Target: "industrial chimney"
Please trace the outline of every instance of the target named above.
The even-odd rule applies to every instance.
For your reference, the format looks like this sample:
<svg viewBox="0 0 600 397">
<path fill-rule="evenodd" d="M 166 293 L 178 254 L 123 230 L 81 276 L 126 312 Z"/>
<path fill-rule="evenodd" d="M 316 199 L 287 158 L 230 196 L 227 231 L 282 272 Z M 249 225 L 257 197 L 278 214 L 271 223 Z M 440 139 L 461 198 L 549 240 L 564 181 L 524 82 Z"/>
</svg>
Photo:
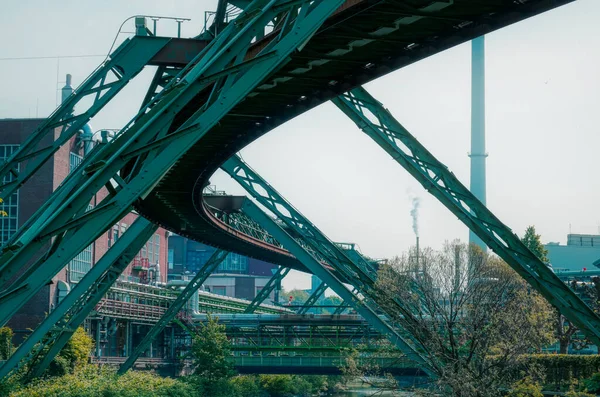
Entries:
<svg viewBox="0 0 600 397">
<path fill-rule="evenodd" d="M 485 148 L 485 46 L 484 35 L 472 40 L 472 66 L 471 119 L 471 151 L 469 155 L 471 164 L 470 175 L 470 189 L 477 199 L 486 205 L 486 160 L 487 154 Z M 470 231 L 469 238 L 469 242 L 476 244 L 485 251 L 487 248 L 484 242 L 474 233 Z"/>
</svg>

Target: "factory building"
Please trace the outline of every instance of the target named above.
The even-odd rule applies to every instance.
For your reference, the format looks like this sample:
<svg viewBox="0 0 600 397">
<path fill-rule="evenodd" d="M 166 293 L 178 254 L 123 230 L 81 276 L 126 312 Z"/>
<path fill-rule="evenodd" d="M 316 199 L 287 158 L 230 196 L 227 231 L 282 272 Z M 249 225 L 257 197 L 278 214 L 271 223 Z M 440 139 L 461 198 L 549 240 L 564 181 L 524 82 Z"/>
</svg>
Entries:
<svg viewBox="0 0 600 397">
<path fill-rule="evenodd" d="M 4 244 L 44 203 L 70 172 L 74 171 L 82 160 L 84 153 L 83 134 L 79 134 L 62 147 L 51 160 L 46 163 L 22 188 L 3 201 L 2 208 L 8 215 L 0 218 L 0 243 Z M 29 329 L 35 328 L 53 308 L 104 254 L 134 221 L 137 215 L 130 213 L 67 264 L 53 279 L 51 284 L 47 285 L 20 310 L 8 323 L 17 335 L 27 334 Z M 122 276 L 123 281 L 140 284 L 164 284 L 167 280 L 167 231 L 159 228 L 156 233 L 127 268 Z M 45 119 L 2 119 L 0 123 L 0 160 L 4 160 L 17 150 L 20 145 Z M 104 195 L 99 195 L 90 203 L 91 207 L 103 199 Z M 39 144 L 44 146 L 50 144 L 52 138 L 49 134 L 47 141 Z"/>
<path fill-rule="evenodd" d="M 567 234 L 567 245 L 562 245 L 556 242 L 550 242 L 544 246 L 548 251 L 547 255 L 554 271 L 580 271 L 600 268 L 600 235 L 574 234 Z"/>
</svg>

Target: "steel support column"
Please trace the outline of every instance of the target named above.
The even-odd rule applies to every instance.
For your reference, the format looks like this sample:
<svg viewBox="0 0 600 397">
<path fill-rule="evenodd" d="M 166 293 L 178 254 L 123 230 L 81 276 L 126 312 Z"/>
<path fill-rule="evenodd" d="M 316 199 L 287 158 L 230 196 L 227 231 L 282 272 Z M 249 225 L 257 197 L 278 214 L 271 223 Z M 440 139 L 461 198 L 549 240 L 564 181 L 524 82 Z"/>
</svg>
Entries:
<svg viewBox="0 0 600 397">
<path fill-rule="evenodd" d="M 7 197 L 21 186 L 64 144 L 80 130 L 88 122 L 132 79 L 136 76 L 157 53 L 169 42 L 170 38 L 140 37 L 136 36 L 123 42 L 77 89 L 67 100 L 63 103 L 21 144 L 19 148 L 0 168 L 0 181 L 6 181 L 0 187 L 0 193 L 3 197 Z M 56 130 L 60 130 L 58 136 L 50 146 L 38 147 L 48 135 L 53 136 Z M 14 178 L 7 178 L 10 174 Z M 86 104 L 91 99 L 91 104 Z"/>
<path fill-rule="evenodd" d="M 142 353 L 148 349 L 152 342 L 175 317 L 189 300 L 198 290 L 202 284 L 221 263 L 228 255 L 228 251 L 216 250 L 208 260 L 170 306 L 156 324 L 152 327 L 148 333 L 119 369 L 118 373 L 122 374 L 126 372 L 131 368 Z"/>
<path fill-rule="evenodd" d="M 57 353 L 61 350 L 72 335 L 106 293 L 122 272 L 156 231 L 157 226 L 142 218 L 138 218 L 134 223 L 97 263 L 87 273 L 48 316 L 18 348 L 0 369 L 0 379 L 4 379 L 10 374 L 25 365 L 33 365 L 32 371 L 34 375 L 41 375 Z"/>
<path fill-rule="evenodd" d="M 325 282 L 321 282 L 318 287 L 314 290 L 302 307 L 298 310 L 298 314 L 306 314 L 310 308 L 316 304 L 316 303 L 321 297 L 327 289 L 328 288 Z"/>
<path fill-rule="evenodd" d="M 264 302 L 283 279 L 289 272 L 291 268 L 285 268 L 280 266 L 277 271 L 267 283 L 255 297 L 251 303 L 247 307 L 244 311 L 245 314 L 254 313 L 257 308 Z"/>
<path fill-rule="evenodd" d="M 242 211 L 246 214 L 251 217 L 279 241 L 289 251 L 309 269 L 312 273 L 316 275 L 339 295 L 342 299 L 353 307 L 366 320 L 379 331 L 388 337 L 390 341 L 403 351 L 409 359 L 420 365 L 423 370 L 431 376 L 435 376 L 428 361 L 423 358 L 395 329 L 382 319 L 379 315 L 369 308 L 365 301 L 352 294 L 345 285 L 318 260 L 306 250 L 293 238 L 286 232 L 271 218 L 262 211 L 257 205 L 247 199 L 242 206 Z"/>
<path fill-rule="evenodd" d="M 474 232 L 497 254 L 504 260 L 574 324 L 578 326 L 595 344 L 600 346 L 600 318 L 542 262 L 521 242 L 519 238 L 488 209 L 440 162 L 421 144 L 393 117 L 389 111 L 363 88 L 358 87 L 332 101 L 364 132 L 387 152 L 435 197 Z"/>
<path fill-rule="evenodd" d="M 345 0 L 288 1 L 284 0 L 255 0 L 242 15 L 226 27 L 180 75 L 181 79 L 164 90 L 125 127 L 113 141 L 91 152 L 82 165 L 82 171 L 70 175 L 31 219 L 4 247 L 0 261 L 0 279 L 6 281 L 22 270 L 50 239 L 57 237 L 58 242 L 48 254 L 14 282 L 0 297 L 0 325 L 5 324 L 9 318 L 75 256 L 130 211 L 133 202 L 146 196 L 175 163 L 225 115 L 275 70 L 289 60 L 289 54 L 300 47 Z M 246 61 L 244 56 L 259 31 L 263 31 L 274 17 L 283 12 L 288 12 L 290 16 L 278 35 L 254 58 Z M 167 135 L 176 115 L 203 90 L 211 90 L 208 100 L 175 131 Z M 113 193 L 92 210 L 80 216 L 92 197 L 103 187 L 114 183 Z M 138 159 L 132 171 L 124 180 L 119 174 L 132 159 Z"/>
<path fill-rule="evenodd" d="M 352 251 L 344 251 L 340 245 L 333 242 L 293 206 L 266 181 L 236 155 L 226 161 L 221 168 L 236 180 L 252 196 L 262 205 L 274 214 L 301 238 L 300 242 L 307 245 L 308 249 L 317 253 L 319 259 L 328 262 L 339 273 L 338 277 L 341 281 L 352 284 L 356 289 L 368 299 L 374 310 L 385 313 L 390 321 L 404 315 L 404 322 L 417 322 L 412 312 L 404 306 L 402 302 L 379 287 L 376 282 L 377 274 L 373 266 L 355 251 L 352 260 L 348 255 Z M 426 335 L 411 335 L 407 336 L 421 349 L 426 349 L 418 340 Z"/>
</svg>

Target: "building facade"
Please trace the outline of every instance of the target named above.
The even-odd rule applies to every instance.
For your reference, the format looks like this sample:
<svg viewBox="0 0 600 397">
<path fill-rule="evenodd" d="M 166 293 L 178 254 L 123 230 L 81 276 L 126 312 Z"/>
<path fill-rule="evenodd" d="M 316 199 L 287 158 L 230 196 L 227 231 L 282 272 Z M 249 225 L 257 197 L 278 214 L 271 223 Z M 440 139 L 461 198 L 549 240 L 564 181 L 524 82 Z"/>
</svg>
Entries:
<svg viewBox="0 0 600 397">
<path fill-rule="evenodd" d="M 252 300 L 262 289 L 277 270 L 277 265 L 233 253 L 230 253 L 213 274 L 204 283 L 204 290 L 220 295 L 248 300 Z M 169 279 L 191 278 L 195 275 L 214 252 L 215 248 L 209 246 L 178 235 L 171 235 L 169 239 L 168 266 Z M 264 303 L 272 304 L 277 301 L 279 286 Z"/>
<path fill-rule="evenodd" d="M 585 269 L 595 269 L 600 266 L 600 235 L 568 234 L 566 246 L 555 242 L 548 243 L 544 246 L 548 251 L 548 257 L 552 268 L 556 271 L 581 271 Z"/>
<path fill-rule="evenodd" d="M 77 135 L 66 144 L 46 163 L 16 192 L 4 200 L 1 207 L 8 215 L 0 219 L 0 243 L 4 244 L 26 221 L 30 219 L 68 175 L 75 170 L 83 158 L 84 151 L 81 136 Z M 137 215 L 130 213 L 67 264 L 53 279 L 51 283 L 43 288 L 7 323 L 17 335 L 24 335 L 37 326 L 54 307 L 104 254 L 135 220 Z M 163 229 L 159 229 L 124 272 L 121 278 L 131 282 L 143 284 L 158 284 L 167 282 L 167 232 Z M 0 160 L 7 159 L 34 130 L 42 123 L 45 119 L 0 119 Z M 55 130 L 54 137 L 50 134 L 41 142 L 39 147 L 50 145 L 60 132 Z M 100 192 L 90 204 L 90 209 L 106 196 L 106 192 Z"/>
</svg>

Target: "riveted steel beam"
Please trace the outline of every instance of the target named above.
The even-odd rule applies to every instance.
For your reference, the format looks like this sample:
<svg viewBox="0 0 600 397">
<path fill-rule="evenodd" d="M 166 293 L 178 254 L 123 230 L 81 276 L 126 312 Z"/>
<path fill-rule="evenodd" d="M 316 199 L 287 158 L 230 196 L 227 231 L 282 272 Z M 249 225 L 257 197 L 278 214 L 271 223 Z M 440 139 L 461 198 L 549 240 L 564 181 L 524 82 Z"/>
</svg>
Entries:
<svg viewBox="0 0 600 397">
<path fill-rule="evenodd" d="M 251 217 L 279 241 L 309 269 L 331 288 L 346 302 L 350 305 L 367 321 L 380 332 L 385 335 L 400 349 L 405 353 L 408 358 L 412 360 L 431 376 L 435 376 L 429 362 L 419 353 L 415 350 L 414 346 L 401 335 L 387 322 L 369 307 L 365 300 L 354 294 L 332 273 L 318 260 L 285 231 L 270 217 L 263 212 L 257 205 L 247 199 L 242 206 L 241 210 L 247 215 Z"/>
<path fill-rule="evenodd" d="M 228 251 L 216 250 L 202 267 L 170 306 L 160 319 L 150 330 L 136 348 L 119 368 L 118 373 L 122 374 L 126 372 L 131 368 L 142 353 L 146 351 L 153 341 L 162 331 L 177 315 L 184 306 L 198 290 L 204 282 L 210 275 L 221 263 L 228 255 Z"/>
<path fill-rule="evenodd" d="M 156 230 L 157 226 L 142 218 L 138 218 L 115 243 L 99 261 L 86 274 L 57 306 L 27 338 L 0 368 L 0 379 L 5 379 L 13 372 L 24 366 L 30 366 L 29 372 L 34 376 L 41 375 L 55 356 L 64 346 L 76 330 L 114 283 Z"/>
<path fill-rule="evenodd" d="M 298 310 L 298 314 L 303 314 L 307 313 L 309 309 L 316 304 L 316 303 L 321 297 L 327 289 L 328 288 L 326 284 L 327 283 L 321 282 L 317 288 L 313 291 L 307 300 L 304 304 L 305 305 Z"/>
<path fill-rule="evenodd" d="M 427 191 L 435 197 L 475 233 L 497 254 L 574 324 L 578 326 L 595 344 L 600 345 L 600 318 L 545 264 L 532 253 L 509 228 L 505 225 L 461 183 L 447 167 L 439 161 L 371 95 L 361 86 L 333 100 L 334 104 L 348 116 L 351 120 L 415 178 Z"/>
<path fill-rule="evenodd" d="M 377 273 L 372 264 L 354 250 L 343 249 L 344 244 L 337 244 L 332 241 L 303 215 L 254 170 L 239 157 L 235 154 L 220 167 L 242 186 L 253 197 L 262 205 L 275 215 L 300 238 L 300 243 L 314 255 L 333 266 L 336 271 L 340 273 L 340 280 L 352 284 L 359 292 L 369 299 L 376 310 L 386 314 L 389 319 L 397 318 L 397 313 L 402 315 L 405 323 L 417 322 L 409 308 L 405 307 L 401 301 L 380 288 L 376 283 Z M 425 350 L 423 344 L 417 341 L 417 337 L 425 337 L 425 335 L 409 335 L 420 349 Z"/>
<path fill-rule="evenodd" d="M 161 49 L 169 42 L 169 38 L 145 37 L 136 36 L 123 42 L 77 89 L 67 100 L 63 103 L 21 144 L 19 149 L 0 167 L 0 181 L 6 181 L 0 185 L 0 193 L 3 197 L 7 197 L 21 186 L 63 145 L 80 130 L 132 79 L 136 76 Z M 53 141 L 49 146 L 46 142 L 49 137 Z M 59 130 L 56 139 L 54 135 L 56 130 Z M 10 174 L 14 178 L 6 178 Z"/>
<path fill-rule="evenodd" d="M 145 197 L 168 172 L 174 164 L 224 116 L 275 70 L 289 60 L 289 54 L 299 48 L 345 0 L 327 0 L 288 2 L 281 0 L 255 0 L 235 22 L 228 25 L 181 74 L 180 78 L 159 94 L 109 143 L 92 151 L 82 163 L 82 172 L 72 173 L 32 218 L 27 228 L 20 230 L 3 249 L 0 259 L 0 278 L 7 281 L 26 266 L 52 237 L 60 237 L 60 243 L 43 263 L 37 263 L 35 269 L 9 286 L 0 298 L 0 324 L 5 324 L 12 315 L 56 274 L 70 260 L 130 211 L 134 202 Z M 56 236 L 46 234 L 77 218 L 77 214 L 86 208 L 91 198 L 104 186 L 117 177 L 127 164 L 122 155 L 144 147 L 156 140 L 166 136 L 178 112 L 202 92 L 212 90 L 208 101 L 176 129 L 175 134 L 181 131 L 189 132 L 152 149 L 138 158 L 132 172 L 123 179 L 116 193 L 99 203 L 107 209 L 89 217 L 85 223 L 77 223 L 77 229 L 70 229 Z M 232 69 L 229 75 L 221 77 L 215 82 L 204 82 L 204 76 L 211 76 L 245 61 L 244 57 L 256 36 L 256 31 L 264 28 L 278 13 L 287 11 L 290 16 L 281 31 L 257 56 L 273 52 L 276 56 L 267 57 L 250 68 Z"/>
</svg>

